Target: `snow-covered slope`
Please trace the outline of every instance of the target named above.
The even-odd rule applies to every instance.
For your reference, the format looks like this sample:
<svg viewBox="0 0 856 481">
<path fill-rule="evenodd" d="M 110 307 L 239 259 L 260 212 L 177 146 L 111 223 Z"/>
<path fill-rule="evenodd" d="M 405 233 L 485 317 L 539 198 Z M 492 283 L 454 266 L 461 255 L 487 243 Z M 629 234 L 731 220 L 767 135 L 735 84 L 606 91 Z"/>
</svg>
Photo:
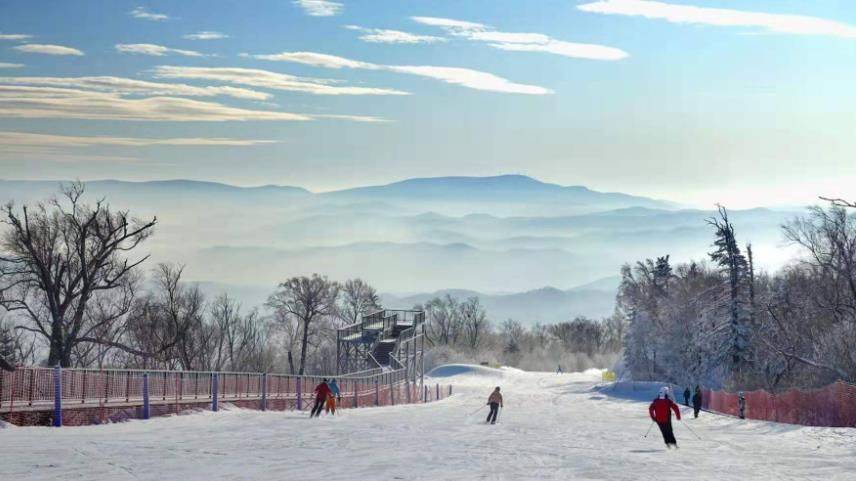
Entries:
<svg viewBox="0 0 856 481">
<path fill-rule="evenodd" d="M 856 469 L 856 429 L 812 428 L 733 419 L 704 413 L 699 420 L 685 420 L 703 439 L 695 439 L 686 426 L 675 426 L 681 449 L 667 452 L 654 428 L 648 438 L 642 437 L 650 423 L 645 402 L 609 396 L 609 391 L 592 390 L 600 378 L 600 371 L 560 375 L 459 365 L 436 371 L 436 382 L 455 383 L 456 395 L 434 404 L 344 411 L 340 416 L 309 420 L 306 413 L 234 410 L 218 413 L 202 413 L 112 425 L 71 428 L 24 428 L 0 430 L 0 480 L 260 480 L 585 480 L 813 480 L 836 481 L 853 480 Z M 496 426 L 483 425 L 485 399 L 494 386 L 501 385 L 506 405 Z"/>
</svg>

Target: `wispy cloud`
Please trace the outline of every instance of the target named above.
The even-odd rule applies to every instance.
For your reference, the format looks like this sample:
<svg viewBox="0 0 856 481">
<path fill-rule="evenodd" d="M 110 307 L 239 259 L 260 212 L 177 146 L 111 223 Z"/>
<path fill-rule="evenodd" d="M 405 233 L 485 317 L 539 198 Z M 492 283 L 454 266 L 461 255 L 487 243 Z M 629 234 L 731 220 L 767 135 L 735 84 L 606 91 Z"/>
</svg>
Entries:
<svg viewBox="0 0 856 481">
<path fill-rule="evenodd" d="M 0 33 L 0 40 L 15 41 L 26 41 L 34 37 L 32 35 L 24 34 L 4 34 Z"/>
<path fill-rule="evenodd" d="M 8 85 L 0 85 L 0 117 L 15 118 L 58 118 L 104 120 L 199 122 L 230 121 L 305 121 L 324 117 L 297 113 L 237 108 L 217 103 L 183 98 L 162 96 L 139 98 L 127 98 L 117 93 L 53 87 Z M 374 122 L 384 120 L 375 117 L 365 116 L 343 116 L 353 121 Z"/>
<path fill-rule="evenodd" d="M 310 16 L 332 16 L 339 15 L 343 9 L 343 4 L 341 3 L 327 0 L 294 0 L 294 4 L 302 8 L 305 13 Z"/>
<path fill-rule="evenodd" d="M 348 86 L 340 85 L 340 81 L 334 80 L 300 77 L 258 69 L 189 67 L 177 66 L 157 66 L 154 72 L 156 78 L 173 78 L 216 81 L 277 90 L 301 92 L 317 95 L 408 95 L 408 92 L 394 89 Z"/>
<path fill-rule="evenodd" d="M 165 146 L 252 146 L 276 143 L 278 142 L 273 140 L 241 139 L 227 138 L 167 138 L 163 139 L 151 138 L 99 136 L 73 136 L 33 133 L 27 132 L 0 131 L 0 144 L 5 147 L 14 146 L 25 146 L 38 148 L 71 147 L 111 146 L 128 147 Z"/>
<path fill-rule="evenodd" d="M 617 48 L 596 44 L 569 42 L 555 39 L 547 35 L 539 33 L 522 33 L 498 31 L 486 25 L 474 22 L 445 18 L 416 16 L 411 19 L 418 23 L 441 28 L 451 35 L 473 41 L 484 42 L 494 48 L 510 51 L 519 51 L 542 52 L 574 58 L 609 61 L 620 60 L 629 56 L 626 52 Z"/>
<path fill-rule="evenodd" d="M 419 35 L 401 31 L 395 30 L 371 28 L 367 28 L 355 25 L 347 25 L 345 28 L 356 31 L 363 32 L 358 38 L 366 42 L 375 43 L 400 44 L 408 44 L 431 43 L 445 42 L 448 40 L 442 37 L 426 35 Z"/>
<path fill-rule="evenodd" d="M 83 52 L 77 49 L 60 45 L 44 44 L 25 44 L 12 47 L 14 49 L 22 52 L 43 54 L 61 56 L 84 56 Z"/>
<path fill-rule="evenodd" d="M 228 38 L 228 35 L 219 32 L 211 31 L 202 31 L 192 34 L 187 34 L 183 36 L 183 38 L 193 40 L 212 40 Z"/>
<path fill-rule="evenodd" d="M 640 0 L 606 0 L 578 5 L 578 9 L 587 12 L 616 15 L 637 16 L 677 23 L 699 24 L 726 27 L 736 27 L 755 28 L 771 33 L 829 36 L 851 38 L 856 38 L 856 26 L 836 21 L 810 16 L 759 12 L 729 9 L 701 7 L 684 4 L 674 4 L 656 1 Z"/>
<path fill-rule="evenodd" d="M 383 69 L 382 65 L 348 59 L 343 57 L 313 52 L 283 52 L 278 54 L 269 54 L 251 55 L 255 58 L 264 60 L 289 62 L 302 64 L 325 68 L 334 69 L 349 68 L 356 69 L 379 70 Z"/>
<path fill-rule="evenodd" d="M 553 94 L 552 90 L 538 86 L 515 83 L 493 74 L 465 68 L 430 66 L 388 66 L 387 69 L 396 72 L 406 73 L 436 79 L 444 82 L 478 90 L 508 93 L 539 95 Z"/>
<path fill-rule="evenodd" d="M 177 121 L 189 121 L 310 120 L 311 117 L 301 114 L 285 112 L 252 110 L 230 107 L 219 103 L 164 96 L 141 98 L 126 98 L 114 93 L 48 87 L 14 86 L 0 85 L 0 116 L 24 118 L 66 118 L 108 120 Z"/>
<path fill-rule="evenodd" d="M 13 63 L 0 62 L 0 68 L 20 68 L 24 66 L 23 64 Z"/>
<path fill-rule="evenodd" d="M 170 18 L 168 15 L 159 13 L 149 12 L 145 7 L 139 6 L 130 11 L 128 14 L 135 18 L 153 21 L 164 21 Z"/>
<path fill-rule="evenodd" d="M 236 98 L 262 101 L 271 98 L 270 94 L 253 90 L 228 86 L 209 86 L 201 87 L 182 84 L 153 82 L 119 77 L 105 76 L 93 77 L 0 77 L 0 84 L 14 85 L 46 86 L 63 88 L 82 89 L 117 93 L 125 95 L 172 96 L 210 97 L 215 96 L 226 96 Z"/>
<path fill-rule="evenodd" d="M 488 73 L 466 68 L 433 66 L 410 66 L 384 65 L 358 61 L 336 56 L 311 52 L 284 52 L 279 54 L 265 55 L 255 55 L 254 58 L 276 61 L 284 61 L 309 65 L 317 67 L 336 69 L 346 68 L 370 70 L 381 70 L 416 75 L 429 78 L 478 90 L 498 92 L 537 95 L 553 94 L 552 90 L 538 86 L 515 83 L 501 77 Z"/>
<path fill-rule="evenodd" d="M 116 44 L 115 47 L 119 52 L 126 53 L 147 55 L 154 56 L 164 56 L 170 54 L 174 54 L 186 56 L 197 57 L 205 56 L 204 54 L 195 51 L 169 48 L 164 46 L 152 44 Z"/>
</svg>

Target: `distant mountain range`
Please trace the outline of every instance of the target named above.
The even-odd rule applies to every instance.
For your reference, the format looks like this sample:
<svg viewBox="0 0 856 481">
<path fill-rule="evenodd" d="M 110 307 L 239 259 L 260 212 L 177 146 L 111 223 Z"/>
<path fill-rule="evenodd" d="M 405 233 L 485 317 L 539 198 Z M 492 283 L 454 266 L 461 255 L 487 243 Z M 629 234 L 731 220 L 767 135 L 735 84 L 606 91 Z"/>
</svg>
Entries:
<svg viewBox="0 0 856 481">
<path fill-rule="evenodd" d="M 422 305 L 434 298 L 449 296 L 462 300 L 472 297 L 478 297 L 493 319 L 499 322 L 508 319 L 520 320 L 528 324 L 537 322 L 544 323 L 553 323 L 570 320 L 576 316 L 583 316 L 595 319 L 606 317 L 613 313 L 616 291 L 621 277 L 615 276 L 602 279 L 593 283 L 565 290 L 548 287 L 517 293 L 499 294 L 487 294 L 475 291 L 459 289 L 449 289 L 426 293 L 403 296 L 385 294 L 381 295 L 383 304 L 406 307 Z"/>
<path fill-rule="evenodd" d="M 538 321 L 567 319 L 579 314 L 597 317 L 611 313 L 615 287 L 582 289 L 571 287 L 617 276 L 621 264 L 670 253 L 674 262 L 704 258 L 712 239 L 712 229 L 703 221 L 715 212 L 682 208 L 672 202 L 618 193 L 597 192 L 580 186 L 561 186 L 518 175 L 487 177 L 447 177 L 406 180 L 389 184 L 318 193 L 294 186 L 238 187 L 220 183 L 183 180 L 132 182 L 109 180 L 86 182 L 90 199 L 102 198 L 141 217 L 158 216 L 156 233 L 143 247 L 152 253 L 150 268 L 157 262 L 184 262 L 188 280 L 204 282 L 206 286 L 229 285 L 252 304 L 263 300 L 278 282 L 290 276 L 320 273 L 335 279 L 362 277 L 385 293 L 415 292 L 431 294 L 385 296 L 389 303 L 409 305 L 448 289 L 462 289 L 459 294 L 478 293 L 493 317 Z M 782 247 L 780 225 L 798 213 L 760 208 L 730 212 L 740 242 L 752 241 L 759 266 L 775 267 L 786 261 L 792 253 Z M 60 182 L 0 180 L 0 200 L 31 203 L 56 194 Z"/>
<path fill-rule="evenodd" d="M 543 215 L 546 210 L 556 213 L 580 213 L 632 206 L 655 208 L 676 208 L 675 203 L 619 193 L 597 192 L 582 186 L 563 186 L 539 181 L 530 177 L 519 175 L 504 175 L 491 177 L 447 177 L 410 179 L 385 185 L 356 188 L 321 194 L 330 198 L 361 202 L 374 201 L 403 203 L 411 208 L 428 202 L 442 206 L 431 210 L 457 215 L 479 212 L 487 213 L 495 212 L 499 215 Z"/>
</svg>

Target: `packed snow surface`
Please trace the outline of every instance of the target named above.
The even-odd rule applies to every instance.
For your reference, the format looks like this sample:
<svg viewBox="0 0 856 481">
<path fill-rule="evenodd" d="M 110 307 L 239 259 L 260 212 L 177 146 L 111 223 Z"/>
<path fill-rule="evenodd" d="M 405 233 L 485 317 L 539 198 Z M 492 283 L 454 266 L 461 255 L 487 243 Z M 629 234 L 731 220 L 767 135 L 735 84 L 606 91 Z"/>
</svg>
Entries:
<svg viewBox="0 0 856 481">
<path fill-rule="evenodd" d="M 593 389 L 599 383 L 600 371 L 562 375 L 459 365 L 438 370 L 431 382 L 454 383 L 456 395 L 433 404 L 350 410 L 336 416 L 310 420 L 307 413 L 231 410 L 218 413 L 202 413 L 109 425 L 72 428 L 21 428 L 0 430 L 0 480 L 181 480 L 509 480 L 776 480 L 856 480 L 856 429 L 803 427 L 737 419 L 705 413 L 675 426 L 680 450 L 667 451 L 656 428 L 643 438 L 648 427 L 647 404 L 638 393 L 610 392 L 609 388 Z M 497 426 L 484 425 L 486 396 L 499 384 L 506 401 Z M 689 427 L 702 438 L 696 440 Z"/>
</svg>

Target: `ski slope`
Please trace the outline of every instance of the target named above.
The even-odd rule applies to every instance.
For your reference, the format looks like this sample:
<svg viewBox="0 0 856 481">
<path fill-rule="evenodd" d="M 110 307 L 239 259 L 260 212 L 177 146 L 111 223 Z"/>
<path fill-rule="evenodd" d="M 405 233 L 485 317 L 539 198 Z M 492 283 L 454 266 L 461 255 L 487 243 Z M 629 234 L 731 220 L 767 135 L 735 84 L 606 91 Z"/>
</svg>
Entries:
<svg viewBox="0 0 856 481">
<path fill-rule="evenodd" d="M 856 429 L 811 428 L 736 419 L 704 413 L 698 420 L 685 420 L 703 439 L 698 440 L 679 422 L 675 427 L 680 449 L 667 452 L 655 427 L 647 438 L 642 437 L 649 425 L 646 401 L 625 399 L 592 390 L 599 380 L 600 371 L 560 375 L 468 366 L 450 366 L 434 372 L 455 385 L 456 395 L 434 404 L 346 410 L 339 416 L 310 420 L 307 413 L 230 410 L 215 414 L 208 412 L 110 425 L 72 428 L 0 428 L 0 480 L 183 480 L 476 480 L 798 480 L 851 481 L 856 479 Z M 485 399 L 495 385 L 501 385 L 506 405 L 496 426 L 483 425 Z"/>
</svg>

